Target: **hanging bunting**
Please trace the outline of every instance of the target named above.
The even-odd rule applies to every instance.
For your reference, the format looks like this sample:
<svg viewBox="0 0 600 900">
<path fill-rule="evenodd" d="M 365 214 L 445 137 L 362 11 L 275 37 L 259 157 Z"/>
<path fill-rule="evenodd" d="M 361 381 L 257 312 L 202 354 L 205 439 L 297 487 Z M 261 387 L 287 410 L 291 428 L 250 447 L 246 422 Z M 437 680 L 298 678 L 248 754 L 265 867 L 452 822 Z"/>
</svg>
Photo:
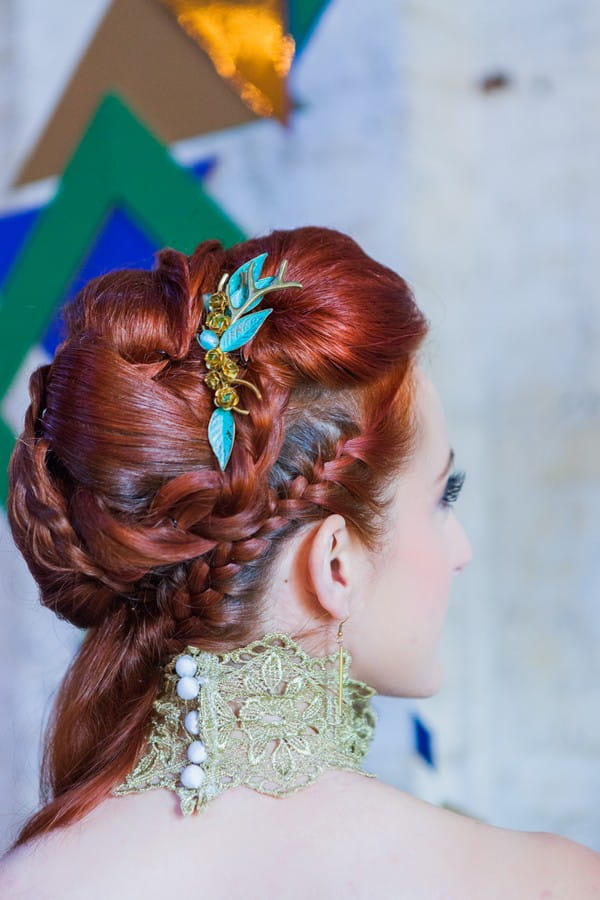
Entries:
<svg viewBox="0 0 600 900">
<path fill-rule="evenodd" d="M 0 287 L 0 331 L 4 347 L 0 359 L 0 504 L 5 504 L 8 490 L 7 466 L 17 432 L 9 413 L 11 390 L 31 348 L 43 346 L 47 352 L 55 350 L 61 325 L 56 315 L 66 298 L 91 276 L 116 266 L 150 264 L 153 250 L 168 245 L 189 254 L 200 241 L 215 237 L 228 245 L 244 239 L 244 233 L 203 189 L 195 174 L 179 165 L 164 146 L 131 111 L 118 95 L 108 95 L 102 99 L 63 175 L 54 198 L 40 211 L 29 211 L 18 223 L 13 248 L 15 255 Z"/>
<path fill-rule="evenodd" d="M 232 0 L 161 0 L 175 16 L 180 26 L 209 56 L 218 74 L 234 88 L 244 102 L 256 115 L 277 118 L 287 124 L 290 107 L 286 84 L 286 78 L 292 63 L 295 47 L 294 39 L 286 30 L 284 0 L 249 0 L 243 3 Z"/>
<path fill-rule="evenodd" d="M 37 140 L 12 181 L 13 185 L 22 185 L 63 171 L 93 112 L 107 91 L 118 92 L 163 142 L 170 143 L 254 121 L 258 114 L 241 97 L 228 80 L 216 71 L 215 63 L 198 40 L 190 36 L 178 22 L 176 12 L 165 5 L 165 0 L 111 0 L 101 21 L 81 57 Z M 273 86 L 263 86 L 261 96 L 268 98 L 274 115 L 284 118 L 287 104 L 285 72 L 306 46 L 329 0 L 279 0 L 280 8 L 271 0 L 270 14 L 277 40 L 286 48 L 280 74 L 275 62 L 282 57 L 276 52 L 270 70 Z M 259 5 L 256 1 L 244 7 L 250 19 Z M 267 31 L 260 23 L 256 40 L 264 41 Z M 256 61 L 269 55 L 262 49 L 255 56 Z M 300 103 L 290 101 L 291 109 L 299 109 Z"/>
</svg>

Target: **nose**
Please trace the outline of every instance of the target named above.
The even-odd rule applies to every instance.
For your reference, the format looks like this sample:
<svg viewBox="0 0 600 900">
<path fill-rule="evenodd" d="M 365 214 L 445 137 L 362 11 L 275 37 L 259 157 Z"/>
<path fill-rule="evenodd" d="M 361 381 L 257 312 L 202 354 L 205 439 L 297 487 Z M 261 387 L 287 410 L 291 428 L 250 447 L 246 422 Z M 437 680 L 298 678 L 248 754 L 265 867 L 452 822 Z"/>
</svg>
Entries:
<svg viewBox="0 0 600 900">
<path fill-rule="evenodd" d="M 453 570 L 456 574 L 460 573 L 471 561 L 473 556 L 473 549 L 465 530 L 459 520 L 455 518 L 455 534 L 454 557 L 456 561 L 454 565 Z"/>
</svg>

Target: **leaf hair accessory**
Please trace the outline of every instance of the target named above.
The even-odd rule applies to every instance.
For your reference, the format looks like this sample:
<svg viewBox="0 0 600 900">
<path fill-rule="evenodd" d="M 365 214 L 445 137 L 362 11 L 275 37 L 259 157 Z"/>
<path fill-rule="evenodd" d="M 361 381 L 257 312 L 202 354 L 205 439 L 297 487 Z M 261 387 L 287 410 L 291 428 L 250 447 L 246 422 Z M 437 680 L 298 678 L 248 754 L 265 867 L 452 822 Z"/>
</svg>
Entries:
<svg viewBox="0 0 600 900">
<path fill-rule="evenodd" d="M 265 309 L 249 315 L 250 310 L 256 307 L 266 292 L 291 287 L 302 287 L 300 283 L 283 281 L 287 260 L 283 260 L 277 275 L 260 278 L 261 272 L 267 253 L 263 253 L 241 265 L 231 276 L 225 273 L 220 280 L 216 292 L 204 295 L 206 317 L 202 330 L 197 333 L 197 339 L 201 347 L 206 351 L 204 359 L 209 372 L 205 376 L 205 382 L 215 393 L 213 398 L 216 407 L 208 423 L 208 440 L 223 472 L 226 467 L 232 451 L 235 434 L 235 423 L 233 411 L 247 416 L 250 411 L 239 408 L 239 396 L 232 384 L 242 384 L 252 389 L 258 398 L 262 400 L 262 395 L 256 386 L 238 377 L 239 365 L 227 354 L 241 347 L 252 339 L 273 309 Z"/>
</svg>

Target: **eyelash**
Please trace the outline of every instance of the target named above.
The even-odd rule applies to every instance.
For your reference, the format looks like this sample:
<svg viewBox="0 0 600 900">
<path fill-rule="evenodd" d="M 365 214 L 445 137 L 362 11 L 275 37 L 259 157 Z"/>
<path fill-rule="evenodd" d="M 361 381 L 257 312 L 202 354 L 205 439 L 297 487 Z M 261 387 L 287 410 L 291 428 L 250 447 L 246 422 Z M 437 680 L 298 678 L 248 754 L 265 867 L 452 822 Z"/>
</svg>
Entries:
<svg viewBox="0 0 600 900">
<path fill-rule="evenodd" d="M 445 508 L 451 508 L 457 500 L 463 486 L 466 476 L 466 472 L 462 471 L 451 473 L 447 481 L 444 493 L 439 504 Z"/>
</svg>

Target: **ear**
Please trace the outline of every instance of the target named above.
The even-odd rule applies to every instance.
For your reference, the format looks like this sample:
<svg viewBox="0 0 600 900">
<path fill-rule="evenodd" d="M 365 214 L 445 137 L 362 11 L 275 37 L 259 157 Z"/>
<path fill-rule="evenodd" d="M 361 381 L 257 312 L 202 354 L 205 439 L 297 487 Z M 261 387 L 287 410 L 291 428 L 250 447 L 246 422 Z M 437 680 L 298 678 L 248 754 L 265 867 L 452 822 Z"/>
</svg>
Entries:
<svg viewBox="0 0 600 900">
<path fill-rule="evenodd" d="M 356 554 L 352 554 L 353 543 L 345 520 L 340 514 L 332 514 L 322 521 L 312 536 L 307 562 L 308 571 L 312 589 L 322 607 L 336 619 L 347 618 L 350 610 L 350 594 L 355 585 L 357 575 L 356 566 L 352 564 Z"/>
</svg>

